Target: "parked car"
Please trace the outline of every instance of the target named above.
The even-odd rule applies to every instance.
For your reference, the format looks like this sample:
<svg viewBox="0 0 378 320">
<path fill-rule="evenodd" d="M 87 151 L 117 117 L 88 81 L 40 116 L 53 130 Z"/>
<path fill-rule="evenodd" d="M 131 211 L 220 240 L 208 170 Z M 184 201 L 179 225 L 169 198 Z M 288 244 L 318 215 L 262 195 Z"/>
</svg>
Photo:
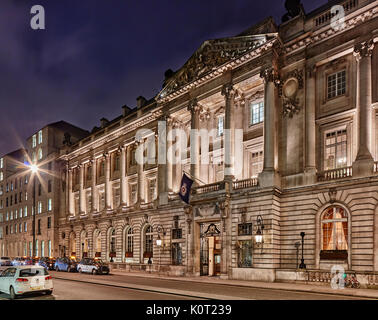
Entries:
<svg viewBox="0 0 378 320">
<path fill-rule="evenodd" d="M 17 257 L 12 260 L 12 264 L 13 266 L 17 266 L 24 265 L 25 259 L 20 257 Z"/>
<path fill-rule="evenodd" d="M 79 263 L 77 266 L 77 270 L 81 273 L 83 272 L 87 273 L 98 274 L 109 274 L 109 266 L 100 259 L 88 258 L 83 258 Z"/>
<path fill-rule="evenodd" d="M 62 257 L 64 258 L 57 258 L 54 265 L 54 269 L 57 271 L 61 271 L 74 272 L 77 270 L 77 262 L 73 259 L 66 257 Z"/>
<path fill-rule="evenodd" d="M 36 261 L 35 259 L 29 257 L 25 257 L 27 258 L 24 258 L 24 265 L 34 265 Z"/>
<path fill-rule="evenodd" d="M 12 262 L 10 258 L 8 257 L 0 257 L 0 266 L 11 266 L 12 264 Z"/>
<path fill-rule="evenodd" d="M 1 273 L 0 278 L 0 291 L 4 293 L 9 294 L 11 299 L 17 298 L 17 296 L 29 293 L 39 292 L 43 292 L 47 294 L 52 294 L 53 288 L 52 278 L 46 269 L 40 266 L 14 266 L 6 269 Z"/>
<path fill-rule="evenodd" d="M 54 270 L 55 268 L 55 264 L 56 260 L 52 258 L 48 257 L 43 257 L 39 259 L 37 263 L 39 263 L 37 264 L 44 267 L 48 270 Z"/>
</svg>

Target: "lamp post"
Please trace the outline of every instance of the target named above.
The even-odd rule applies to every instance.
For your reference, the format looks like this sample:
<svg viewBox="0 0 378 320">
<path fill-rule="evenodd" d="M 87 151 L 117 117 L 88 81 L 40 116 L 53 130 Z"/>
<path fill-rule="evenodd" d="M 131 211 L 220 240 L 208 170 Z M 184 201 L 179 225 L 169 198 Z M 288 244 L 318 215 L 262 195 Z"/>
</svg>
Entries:
<svg viewBox="0 0 378 320">
<path fill-rule="evenodd" d="M 159 260 L 158 271 L 160 274 L 161 257 L 161 249 L 163 242 L 161 238 L 160 239 L 160 234 L 162 231 L 164 236 L 165 235 L 164 228 L 160 225 L 157 226 L 158 237 L 156 241 L 156 244 L 159 248 Z"/>
<path fill-rule="evenodd" d="M 301 263 L 299 267 L 301 269 L 306 269 L 306 266 L 304 262 L 304 242 L 305 232 L 301 232 L 300 235 L 302 238 L 302 254 Z"/>
</svg>

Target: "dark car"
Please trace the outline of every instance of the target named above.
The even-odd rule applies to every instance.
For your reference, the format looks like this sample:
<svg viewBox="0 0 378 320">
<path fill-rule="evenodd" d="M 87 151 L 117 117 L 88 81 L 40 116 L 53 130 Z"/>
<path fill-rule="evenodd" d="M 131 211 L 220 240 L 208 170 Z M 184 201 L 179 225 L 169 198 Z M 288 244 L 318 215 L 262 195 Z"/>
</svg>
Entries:
<svg viewBox="0 0 378 320">
<path fill-rule="evenodd" d="M 12 260 L 8 257 L 1 257 L 0 260 L 0 266 L 12 266 Z"/>
<path fill-rule="evenodd" d="M 66 257 L 62 257 L 64 258 L 57 258 L 54 265 L 54 269 L 57 271 L 64 271 L 71 272 L 75 272 L 77 267 L 77 262 L 73 259 Z"/>
<path fill-rule="evenodd" d="M 109 268 L 107 264 L 105 263 L 100 259 L 89 258 L 85 258 L 81 260 L 77 266 L 77 270 L 81 273 L 83 272 L 87 273 L 96 274 L 109 274 Z"/>
<path fill-rule="evenodd" d="M 52 258 L 48 257 L 43 257 L 39 259 L 38 263 L 39 265 L 44 267 L 48 270 L 54 270 L 55 268 L 55 264 L 56 260 Z"/>
</svg>

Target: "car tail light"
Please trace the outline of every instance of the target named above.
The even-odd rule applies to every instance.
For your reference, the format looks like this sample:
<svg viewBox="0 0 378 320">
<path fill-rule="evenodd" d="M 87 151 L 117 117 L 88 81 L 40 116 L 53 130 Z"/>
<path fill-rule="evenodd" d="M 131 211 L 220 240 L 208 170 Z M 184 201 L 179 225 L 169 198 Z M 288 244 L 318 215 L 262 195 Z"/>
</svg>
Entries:
<svg viewBox="0 0 378 320">
<path fill-rule="evenodd" d="M 51 280 L 52 278 L 52 276 L 49 276 L 45 277 L 45 280 Z"/>
<path fill-rule="evenodd" d="M 28 279 L 22 278 L 18 278 L 17 277 L 16 282 L 28 282 Z"/>
</svg>

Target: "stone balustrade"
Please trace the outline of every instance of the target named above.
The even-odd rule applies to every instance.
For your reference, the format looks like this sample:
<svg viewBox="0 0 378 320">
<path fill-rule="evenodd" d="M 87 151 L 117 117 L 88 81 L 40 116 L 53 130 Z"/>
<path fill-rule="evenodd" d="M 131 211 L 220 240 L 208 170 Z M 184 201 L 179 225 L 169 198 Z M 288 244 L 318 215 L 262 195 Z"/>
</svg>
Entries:
<svg viewBox="0 0 378 320">
<path fill-rule="evenodd" d="M 350 166 L 351 167 L 347 167 L 330 170 L 321 172 L 318 173 L 318 181 L 327 181 L 341 179 L 349 177 L 352 177 L 352 167 Z"/>
</svg>

